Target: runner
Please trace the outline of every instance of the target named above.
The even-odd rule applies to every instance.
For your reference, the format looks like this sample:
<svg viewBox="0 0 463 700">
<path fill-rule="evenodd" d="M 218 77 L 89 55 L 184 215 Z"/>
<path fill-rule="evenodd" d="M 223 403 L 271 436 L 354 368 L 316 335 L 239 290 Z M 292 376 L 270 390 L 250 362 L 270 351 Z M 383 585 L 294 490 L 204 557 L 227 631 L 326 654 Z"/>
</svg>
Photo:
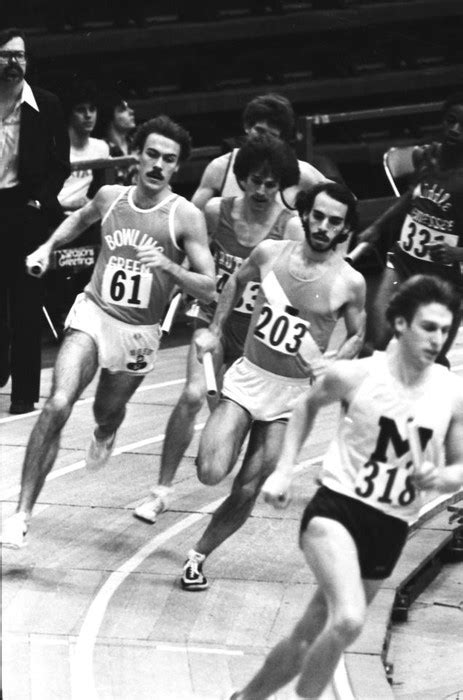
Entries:
<svg viewBox="0 0 463 700">
<path fill-rule="evenodd" d="M 318 698 L 330 680 L 343 652 L 360 635 L 368 608 L 385 578 L 392 573 L 407 537 L 408 523 L 419 514 L 421 490 L 436 490 L 443 493 L 453 492 L 463 486 L 463 380 L 434 363 L 448 335 L 459 302 L 449 285 L 431 276 L 415 276 L 403 284 L 391 300 L 386 315 L 396 337 L 386 353 L 378 352 L 370 358 L 333 364 L 313 390 L 301 397 L 290 419 L 278 465 L 263 487 L 264 498 L 278 507 L 286 506 L 290 499 L 292 475 L 299 450 L 311 431 L 316 416 L 321 407 L 339 401 L 341 408 L 340 425 L 325 457 L 321 477 L 322 484 L 304 512 L 300 533 L 300 546 L 318 584 L 315 594 L 294 630 L 271 651 L 262 667 L 242 691 L 235 692 L 230 700 L 263 700 L 299 675 L 295 693 L 304 698 Z M 424 461 L 418 469 L 414 466 L 412 448 L 407 436 L 407 424 L 411 418 L 417 428 Z"/>
<path fill-rule="evenodd" d="M 325 354 L 335 325 L 340 318 L 344 319 L 348 336 L 337 350 L 336 358 L 352 358 L 358 353 L 363 341 L 365 285 L 363 278 L 335 250 L 355 224 L 355 198 L 345 185 L 326 183 L 298 196 L 298 208 L 306 237 L 305 241 L 263 241 L 230 279 L 222 294 L 211 326 L 197 334 L 196 341 L 200 360 L 206 351 L 217 351 L 226 321 L 246 284 L 257 277 L 262 281 L 246 340 L 244 356 L 235 362 L 225 375 L 221 401 L 208 420 L 201 437 L 197 462 L 199 479 L 205 484 L 215 485 L 225 478 L 234 467 L 245 438 L 249 434 L 249 441 L 242 465 L 233 483 L 231 493 L 214 514 L 207 528 L 187 557 L 181 581 L 184 590 L 200 591 L 209 585 L 201 568 L 206 557 L 243 525 L 251 513 L 262 484 L 274 468 L 278 458 L 288 417 L 298 397 L 308 389 L 317 375 L 322 374 L 328 361 Z"/>
<path fill-rule="evenodd" d="M 102 225 L 102 247 L 91 280 L 70 311 L 67 322 L 67 332 L 56 361 L 51 393 L 30 436 L 23 465 L 18 512 L 6 521 L 2 539 L 4 545 L 18 547 L 23 545 L 33 507 L 57 456 L 61 431 L 70 416 L 74 403 L 101 367 L 93 409 L 97 425 L 86 458 L 88 469 L 98 469 L 105 464 L 113 449 L 117 430 L 124 418 L 127 403 L 147 373 L 153 369 L 160 338 L 159 323 L 174 283 L 189 293 L 207 300 L 213 298 L 214 286 L 213 260 L 208 248 L 204 216 L 194 205 L 171 191 L 169 181 L 192 149 L 189 133 L 166 117 L 159 117 L 144 123 L 135 136 L 135 145 L 140 154 L 139 176 L 136 187 L 107 186 L 98 191 L 94 199 L 65 220 L 46 243 L 29 256 L 27 265 L 46 270 L 53 250 L 75 238 L 98 219 Z M 186 255 L 191 269 L 187 270 L 180 264 Z"/>
</svg>

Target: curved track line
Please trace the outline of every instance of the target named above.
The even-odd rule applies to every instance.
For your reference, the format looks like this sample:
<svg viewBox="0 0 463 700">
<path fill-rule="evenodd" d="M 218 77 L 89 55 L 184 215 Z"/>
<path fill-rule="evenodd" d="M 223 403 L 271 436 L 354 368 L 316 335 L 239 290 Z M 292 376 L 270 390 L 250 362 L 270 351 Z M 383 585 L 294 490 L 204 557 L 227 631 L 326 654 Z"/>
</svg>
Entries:
<svg viewBox="0 0 463 700">
<path fill-rule="evenodd" d="M 134 395 L 153 389 L 181 384 L 185 382 L 184 378 L 181 379 L 171 380 L 164 382 L 154 384 L 142 385 L 137 389 Z M 3 424 L 29 418 L 40 414 L 42 407 L 26 414 L 23 414 L 10 416 L 0 419 L 0 424 Z M 78 399 L 75 403 L 76 406 L 90 403 L 94 401 L 94 396 Z"/>
<path fill-rule="evenodd" d="M 109 576 L 97 593 L 88 610 L 77 639 L 75 651 L 71 659 L 71 690 L 73 700 L 98 700 L 93 671 L 93 653 L 99 630 L 111 598 L 124 581 L 142 562 L 162 545 L 181 532 L 205 517 L 211 510 L 215 510 L 226 497 L 224 497 L 207 504 L 196 513 L 188 516 L 153 538 L 134 555 L 113 572 Z M 301 463 L 297 468 L 298 472 L 307 467 L 320 462 L 321 457 L 317 456 Z"/>
<path fill-rule="evenodd" d="M 144 439 L 136 442 L 130 443 L 114 449 L 112 456 L 115 456 L 123 453 L 132 451 L 138 448 L 151 444 L 155 444 L 163 441 L 166 434 L 161 434 L 150 438 Z M 51 471 L 47 477 L 46 482 L 50 481 L 83 468 L 86 466 L 86 461 L 83 459 L 61 468 Z M 19 496 L 19 491 L 17 486 L 15 486 L 2 492 L 2 500 Z M 195 431 L 201 430 L 204 427 L 205 423 L 199 423 L 194 428 Z"/>
</svg>

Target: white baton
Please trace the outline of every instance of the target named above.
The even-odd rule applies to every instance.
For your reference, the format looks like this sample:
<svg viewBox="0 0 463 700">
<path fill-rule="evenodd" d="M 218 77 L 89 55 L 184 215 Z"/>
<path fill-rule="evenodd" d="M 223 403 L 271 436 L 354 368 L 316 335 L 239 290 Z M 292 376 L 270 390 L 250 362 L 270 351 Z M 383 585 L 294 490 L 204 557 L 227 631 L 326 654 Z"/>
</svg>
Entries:
<svg viewBox="0 0 463 700">
<path fill-rule="evenodd" d="M 207 392 L 208 396 L 213 396 L 217 394 L 217 387 L 215 374 L 211 352 L 206 352 L 203 356 L 203 366 Z"/>
<path fill-rule="evenodd" d="M 423 456 L 419 434 L 419 428 L 412 418 L 409 418 L 406 425 L 408 441 L 413 463 L 414 469 L 417 474 L 420 470 L 420 468 L 423 461 Z"/>
<path fill-rule="evenodd" d="M 172 325 L 173 320 L 177 311 L 181 298 L 181 292 L 178 292 L 172 299 L 170 303 L 167 311 L 162 323 L 161 328 L 162 333 L 169 333 Z"/>
<path fill-rule="evenodd" d="M 368 252 L 372 249 L 372 245 L 366 242 L 361 242 L 355 247 L 345 256 L 345 260 L 351 264 L 355 263 Z"/>
</svg>

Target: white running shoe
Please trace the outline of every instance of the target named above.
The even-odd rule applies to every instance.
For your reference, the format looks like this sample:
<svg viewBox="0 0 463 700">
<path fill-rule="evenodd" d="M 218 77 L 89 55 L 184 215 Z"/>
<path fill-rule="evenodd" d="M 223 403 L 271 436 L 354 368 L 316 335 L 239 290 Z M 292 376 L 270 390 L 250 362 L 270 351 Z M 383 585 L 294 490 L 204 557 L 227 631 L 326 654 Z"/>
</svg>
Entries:
<svg viewBox="0 0 463 700">
<path fill-rule="evenodd" d="M 91 471 L 96 471 L 105 466 L 113 451 L 116 434 L 116 432 L 101 441 L 97 439 L 94 433 L 86 455 L 86 468 Z"/>
<path fill-rule="evenodd" d="M 174 488 L 167 486 L 160 485 L 153 488 L 151 491 L 155 498 L 145 502 L 139 506 L 134 511 L 134 517 L 138 518 L 146 522 L 153 524 L 155 523 L 157 516 L 168 509 L 173 496 Z"/>
<path fill-rule="evenodd" d="M 3 547 L 18 549 L 24 547 L 26 543 L 25 539 L 28 529 L 29 516 L 24 513 L 19 512 L 11 516 L 5 520 L 1 537 L 1 543 Z"/>
</svg>

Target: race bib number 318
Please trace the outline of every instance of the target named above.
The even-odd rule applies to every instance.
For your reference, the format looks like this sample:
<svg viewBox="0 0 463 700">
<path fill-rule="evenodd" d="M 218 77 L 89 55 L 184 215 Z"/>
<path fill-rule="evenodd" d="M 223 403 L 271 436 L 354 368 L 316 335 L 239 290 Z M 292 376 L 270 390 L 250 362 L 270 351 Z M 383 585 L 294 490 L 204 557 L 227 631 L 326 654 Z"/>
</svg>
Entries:
<svg viewBox="0 0 463 700">
<path fill-rule="evenodd" d="M 152 281 L 152 274 L 149 272 L 140 272 L 128 271 L 120 267 L 108 265 L 105 270 L 102 283 L 102 294 L 103 300 L 107 303 L 132 308 L 147 308 L 149 303 Z"/>
</svg>

